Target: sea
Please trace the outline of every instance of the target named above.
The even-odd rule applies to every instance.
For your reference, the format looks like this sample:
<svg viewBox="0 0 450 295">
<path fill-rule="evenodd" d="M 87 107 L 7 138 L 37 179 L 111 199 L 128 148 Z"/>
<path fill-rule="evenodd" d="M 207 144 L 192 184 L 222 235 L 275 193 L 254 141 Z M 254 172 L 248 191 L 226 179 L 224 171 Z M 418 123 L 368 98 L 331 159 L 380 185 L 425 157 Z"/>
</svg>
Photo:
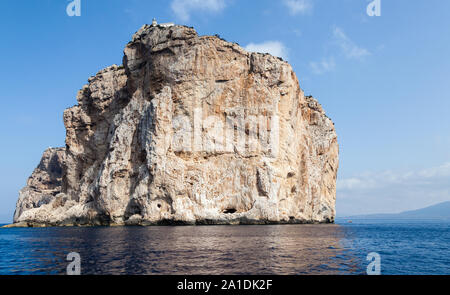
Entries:
<svg viewBox="0 0 450 295">
<path fill-rule="evenodd" d="M 161 274 L 200 275 L 262 275 L 266 274 L 293 275 L 362 275 L 378 273 L 382 275 L 450 275 L 450 221 L 367 220 L 350 222 L 338 219 L 336 224 L 305 225 L 199 226 L 120 227 L 28 228 L 0 228 L 0 275 L 65 275 L 68 269 L 73 269 L 73 253 L 77 254 L 81 275 L 157 275 Z"/>
</svg>

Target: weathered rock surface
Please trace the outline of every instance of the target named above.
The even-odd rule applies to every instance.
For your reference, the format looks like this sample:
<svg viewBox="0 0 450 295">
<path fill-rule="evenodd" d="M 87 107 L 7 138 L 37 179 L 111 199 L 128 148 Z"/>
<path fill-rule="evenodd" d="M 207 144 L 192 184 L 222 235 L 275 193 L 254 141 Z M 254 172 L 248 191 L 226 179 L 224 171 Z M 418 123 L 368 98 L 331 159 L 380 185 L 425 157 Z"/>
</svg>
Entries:
<svg viewBox="0 0 450 295">
<path fill-rule="evenodd" d="M 17 202 L 16 209 L 14 216 L 15 222 L 24 212 L 35 208 L 39 208 L 52 202 L 56 205 L 54 201 L 55 196 L 61 192 L 62 168 L 65 156 L 65 148 L 49 148 L 44 153 L 40 163 L 29 178 L 27 182 L 27 186 L 19 192 L 19 198 Z"/>
<path fill-rule="evenodd" d="M 144 25 L 133 37 L 124 52 L 123 66 L 108 67 L 89 79 L 89 84 L 79 91 L 77 98 L 78 105 L 64 111 L 64 123 L 67 131 L 65 149 L 48 149 L 20 194 L 13 222 L 30 226 L 53 225 L 93 225 L 212 224 L 244 224 L 333 222 L 335 215 L 336 176 L 338 167 L 338 145 L 334 125 L 314 98 L 305 96 L 290 65 L 280 59 L 267 54 L 249 53 L 239 46 L 211 36 L 198 36 L 194 29 L 182 26 L 162 27 Z"/>
</svg>

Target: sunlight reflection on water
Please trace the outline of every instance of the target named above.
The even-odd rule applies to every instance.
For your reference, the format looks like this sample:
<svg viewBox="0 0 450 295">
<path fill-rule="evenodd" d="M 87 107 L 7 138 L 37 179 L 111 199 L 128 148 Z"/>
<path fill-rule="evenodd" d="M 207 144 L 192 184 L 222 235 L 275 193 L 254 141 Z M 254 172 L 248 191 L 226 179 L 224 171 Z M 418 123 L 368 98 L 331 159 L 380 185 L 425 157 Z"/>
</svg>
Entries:
<svg viewBox="0 0 450 295">
<path fill-rule="evenodd" d="M 366 270 L 366 255 L 372 251 L 379 252 L 382 257 L 382 274 L 409 274 L 413 273 L 440 274 L 449 274 L 449 225 L 395 224 L 344 224 L 342 225 L 279 225 L 257 226 L 206 226 L 150 227 L 44 228 L 22 228 L 0 229 L 0 274 L 65 274 L 67 264 L 66 257 L 69 252 L 80 252 L 82 274 L 364 274 Z"/>
<path fill-rule="evenodd" d="M 0 267 L 0 273 L 14 273 L 63 274 L 67 265 L 65 258 L 69 252 L 78 252 L 82 256 L 82 274 L 325 274 L 354 273 L 359 271 L 348 251 L 341 248 L 339 241 L 343 235 L 341 227 L 334 225 L 271 225 L 269 226 L 208 226 L 174 227 L 55 228 L 29 229 L 5 229 L 0 232 L 0 249 L 3 258 Z"/>
</svg>

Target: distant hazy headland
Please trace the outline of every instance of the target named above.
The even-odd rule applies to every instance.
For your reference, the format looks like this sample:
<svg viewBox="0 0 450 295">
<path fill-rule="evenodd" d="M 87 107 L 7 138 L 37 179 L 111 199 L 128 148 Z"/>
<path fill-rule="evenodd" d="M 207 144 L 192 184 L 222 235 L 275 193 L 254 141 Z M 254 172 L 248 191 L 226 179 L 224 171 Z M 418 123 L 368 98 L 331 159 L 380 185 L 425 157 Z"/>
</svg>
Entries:
<svg viewBox="0 0 450 295">
<path fill-rule="evenodd" d="M 421 219 L 425 220 L 427 219 L 446 220 L 450 220 L 450 201 L 448 201 L 424 208 L 410 211 L 400 212 L 402 213 L 382 214 L 356 215 L 357 216 L 344 217 L 342 218 L 353 219 L 415 219 L 419 220 Z"/>
</svg>

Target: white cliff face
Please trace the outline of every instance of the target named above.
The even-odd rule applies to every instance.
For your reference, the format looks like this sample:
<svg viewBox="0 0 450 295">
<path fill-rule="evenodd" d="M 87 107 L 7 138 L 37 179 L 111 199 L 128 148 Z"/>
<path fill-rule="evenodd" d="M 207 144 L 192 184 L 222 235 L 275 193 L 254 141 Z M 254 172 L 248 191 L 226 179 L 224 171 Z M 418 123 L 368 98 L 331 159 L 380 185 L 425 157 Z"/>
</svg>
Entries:
<svg viewBox="0 0 450 295">
<path fill-rule="evenodd" d="M 78 105 L 64 111 L 64 121 L 67 131 L 65 149 L 47 150 L 39 166 L 20 195 L 14 218 L 14 223 L 31 226 L 44 225 L 109 225 L 116 224 L 139 225 L 166 224 L 247 224 L 333 222 L 335 215 L 336 176 L 338 167 L 338 145 L 334 126 L 315 99 L 305 96 L 290 65 L 282 60 L 266 54 L 249 53 L 237 45 L 211 36 L 199 37 L 194 29 L 182 26 L 161 27 L 143 26 L 126 47 L 123 66 L 113 66 L 99 72 L 77 95 Z M 51 158 L 61 167 L 59 175 L 50 173 L 52 167 L 41 164 Z M 46 178 L 59 179 L 48 187 Z M 38 173 L 48 176 L 35 178 Z"/>
</svg>

